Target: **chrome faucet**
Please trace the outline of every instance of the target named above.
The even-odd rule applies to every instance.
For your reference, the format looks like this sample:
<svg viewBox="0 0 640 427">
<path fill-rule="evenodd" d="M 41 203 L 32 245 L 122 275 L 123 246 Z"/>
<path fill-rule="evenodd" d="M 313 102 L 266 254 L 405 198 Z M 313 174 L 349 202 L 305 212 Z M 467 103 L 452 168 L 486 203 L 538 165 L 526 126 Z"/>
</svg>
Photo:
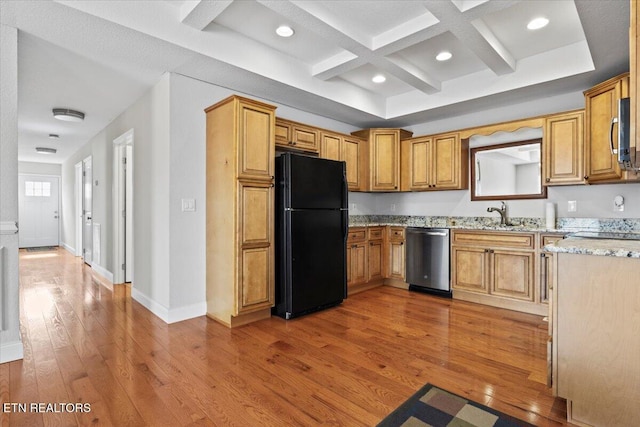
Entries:
<svg viewBox="0 0 640 427">
<path fill-rule="evenodd" d="M 507 218 L 507 207 L 505 202 L 501 200 L 501 206 L 500 208 L 492 207 L 487 208 L 487 212 L 497 212 L 501 215 L 501 220 L 500 225 L 506 226 L 511 225 L 508 219 Z"/>
</svg>

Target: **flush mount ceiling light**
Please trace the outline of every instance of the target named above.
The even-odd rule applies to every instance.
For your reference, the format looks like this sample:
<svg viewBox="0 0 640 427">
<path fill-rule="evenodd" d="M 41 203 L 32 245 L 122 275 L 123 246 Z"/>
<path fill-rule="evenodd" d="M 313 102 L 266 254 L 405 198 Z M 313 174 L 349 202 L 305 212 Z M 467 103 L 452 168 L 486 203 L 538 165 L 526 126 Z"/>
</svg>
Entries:
<svg viewBox="0 0 640 427">
<path fill-rule="evenodd" d="M 546 18 L 542 17 L 538 17 L 533 19 L 527 24 L 527 28 L 530 30 L 535 30 L 540 29 L 546 26 L 549 22 L 550 21 Z"/>
<path fill-rule="evenodd" d="M 290 27 L 286 25 L 280 25 L 276 30 L 277 35 L 281 36 L 282 37 L 290 37 L 294 34 L 294 30 Z"/>
<path fill-rule="evenodd" d="M 85 114 L 81 112 L 69 109 L 63 108 L 53 108 L 53 115 L 56 119 L 64 121 L 75 122 L 80 122 L 84 120 Z"/>
<path fill-rule="evenodd" d="M 452 58 L 452 56 L 451 52 L 447 51 L 442 51 L 436 56 L 436 60 L 441 61 L 446 61 Z"/>
<path fill-rule="evenodd" d="M 60 136 L 57 134 L 49 134 L 48 137 L 50 139 L 59 139 Z"/>
<path fill-rule="evenodd" d="M 376 75 L 372 78 L 372 82 L 377 83 L 382 83 L 386 81 L 386 77 L 384 75 L 380 74 L 377 75 Z"/>
<path fill-rule="evenodd" d="M 38 153 L 45 154 L 54 154 L 58 151 L 57 150 L 53 148 L 41 147 L 36 147 L 35 149 Z"/>
</svg>

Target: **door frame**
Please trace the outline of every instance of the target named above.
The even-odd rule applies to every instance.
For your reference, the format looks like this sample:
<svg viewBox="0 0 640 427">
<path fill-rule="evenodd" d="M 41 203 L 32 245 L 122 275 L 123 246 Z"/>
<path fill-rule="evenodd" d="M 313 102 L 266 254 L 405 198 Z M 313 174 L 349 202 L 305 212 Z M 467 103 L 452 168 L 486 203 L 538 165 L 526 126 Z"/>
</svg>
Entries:
<svg viewBox="0 0 640 427">
<path fill-rule="evenodd" d="M 83 160 L 75 164 L 75 187 L 74 191 L 75 201 L 75 214 L 75 256 L 82 256 L 83 242 L 83 181 L 82 177 L 83 167 Z"/>
<path fill-rule="evenodd" d="M 127 257 L 127 246 L 133 249 L 133 231 L 131 226 L 127 228 L 127 221 L 132 226 L 133 212 L 133 206 L 127 206 L 127 199 L 132 200 L 131 194 L 133 189 L 133 183 L 129 187 L 129 197 L 127 197 L 127 186 L 126 173 L 133 175 L 133 157 L 134 129 L 132 128 L 113 140 L 113 190 L 112 194 L 113 204 L 113 248 L 114 258 L 113 284 L 127 283 L 127 275 L 133 283 L 133 256 L 131 249 Z M 127 234 L 129 238 L 129 245 L 127 245 Z M 125 165 L 123 158 L 127 159 Z"/>
<path fill-rule="evenodd" d="M 81 254 L 83 261 L 88 265 L 92 266 L 93 258 L 93 184 L 93 156 L 91 154 L 82 160 L 82 221 L 81 225 L 82 231 L 82 247 Z M 91 213 L 91 225 L 85 234 L 87 205 L 85 206 L 86 199 L 85 190 L 85 174 L 87 170 L 86 164 L 90 164 L 91 174 L 91 179 L 89 183 L 91 190 L 91 206 L 89 210 Z M 85 245 L 85 239 L 88 233 L 91 235 L 91 245 L 89 245 L 89 253 L 92 259 L 88 259 L 87 252 Z"/>
</svg>

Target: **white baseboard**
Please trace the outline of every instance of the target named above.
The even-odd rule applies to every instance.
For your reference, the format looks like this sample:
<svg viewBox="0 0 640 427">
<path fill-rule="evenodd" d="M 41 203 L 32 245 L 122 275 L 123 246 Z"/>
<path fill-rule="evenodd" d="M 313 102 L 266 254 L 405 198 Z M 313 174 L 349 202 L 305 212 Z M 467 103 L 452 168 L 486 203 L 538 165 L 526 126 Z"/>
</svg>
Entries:
<svg viewBox="0 0 640 427">
<path fill-rule="evenodd" d="M 0 363 L 4 363 L 13 361 L 23 359 L 23 345 L 21 341 L 12 341 L 14 342 L 0 344 Z"/>
<path fill-rule="evenodd" d="M 153 300 L 138 290 L 133 286 L 131 289 L 131 297 L 138 302 L 166 323 L 170 324 L 189 319 L 201 316 L 206 314 L 206 301 L 201 303 L 194 304 L 187 306 L 169 310 L 163 305 Z"/>
<path fill-rule="evenodd" d="M 204 302 L 169 310 L 169 321 L 166 323 L 174 323 L 205 315 L 206 315 L 206 307 L 207 309 L 206 301 L 202 301 Z"/>
<path fill-rule="evenodd" d="M 107 270 L 103 267 L 95 263 L 91 263 L 91 267 L 94 271 L 105 279 L 112 283 L 113 283 L 113 274 L 109 271 Z"/>
<path fill-rule="evenodd" d="M 136 289 L 135 286 L 132 286 L 131 291 L 131 297 L 142 305 L 166 323 L 168 323 L 169 315 L 169 311 L 166 307 L 159 303 L 151 299 L 141 292 Z"/>
<path fill-rule="evenodd" d="M 62 241 L 61 246 L 73 255 L 75 256 L 76 255 L 75 250 L 76 249 L 67 244 L 63 242 Z"/>
</svg>

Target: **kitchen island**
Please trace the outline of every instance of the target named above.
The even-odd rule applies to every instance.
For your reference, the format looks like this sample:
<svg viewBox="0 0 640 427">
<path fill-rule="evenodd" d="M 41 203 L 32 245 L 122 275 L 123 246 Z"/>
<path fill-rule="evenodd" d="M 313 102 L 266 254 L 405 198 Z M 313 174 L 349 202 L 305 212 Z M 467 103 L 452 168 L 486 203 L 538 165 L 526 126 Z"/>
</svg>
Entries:
<svg viewBox="0 0 640 427">
<path fill-rule="evenodd" d="M 554 394 L 567 399 L 567 420 L 577 425 L 594 426 L 623 426 L 640 425 L 640 241 L 599 239 L 571 237 L 546 246 L 544 250 L 554 253 L 553 289 L 550 322 L 552 334 L 551 358 Z"/>
</svg>

